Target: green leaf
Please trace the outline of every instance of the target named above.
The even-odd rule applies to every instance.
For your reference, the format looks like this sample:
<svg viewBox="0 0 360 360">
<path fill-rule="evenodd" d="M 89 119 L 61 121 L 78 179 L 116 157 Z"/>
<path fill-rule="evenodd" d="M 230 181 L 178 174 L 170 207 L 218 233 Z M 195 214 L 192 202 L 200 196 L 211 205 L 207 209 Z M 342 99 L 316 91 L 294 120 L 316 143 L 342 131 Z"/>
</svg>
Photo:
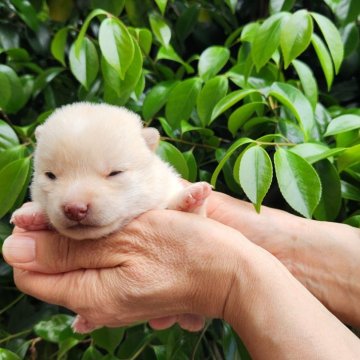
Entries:
<svg viewBox="0 0 360 360">
<path fill-rule="evenodd" d="M 228 90 L 228 79 L 223 76 L 218 76 L 213 78 L 206 82 L 204 86 L 201 90 L 197 99 L 197 111 L 201 122 L 204 127 L 208 125 L 211 119 L 212 112 L 214 108 L 216 103 L 222 99 L 226 94 Z"/>
<path fill-rule="evenodd" d="M 249 143 L 253 142 L 253 140 L 248 138 L 240 138 L 232 144 L 226 152 L 224 156 L 221 160 L 216 168 L 213 173 L 211 179 L 211 184 L 214 188 L 215 187 L 218 176 L 220 172 L 232 154 L 242 146 Z"/>
<path fill-rule="evenodd" d="M 320 14 L 315 13 L 311 13 L 312 17 L 314 18 L 320 29 L 328 47 L 333 61 L 336 75 L 338 73 L 343 60 L 344 54 L 344 48 L 340 34 L 335 25 L 326 17 Z"/>
<path fill-rule="evenodd" d="M 254 89 L 243 89 L 241 90 L 237 90 L 232 92 L 217 102 L 212 112 L 211 119 L 209 124 L 210 124 L 220 115 L 238 102 L 240 101 L 250 94 L 259 93 L 259 91 Z"/>
<path fill-rule="evenodd" d="M 156 57 L 156 61 L 163 59 L 170 60 L 179 63 L 184 67 L 188 74 L 189 73 L 193 73 L 194 69 L 181 58 L 176 52 L 171 45 L 166 46 L 168 47 L 161 46 L 159 50 Z"/>
<path fill-rule="evenodd" d="M 156 85 L 147 93 L 143 103 L 143 116 L 145 120 L 149 120 L 164 106 L 168 99 L 170 93 L 173 87 L 177 84 L 177 80 L 168 80 L 170 81 L 161 82 Z"/>
<path fill-rule="evenodd" d="M 50 67 L 45 70 L 36 78 L 34 82 L 32 92 L 33 90 L 33 98 L 36 98 L 49 84 L 52 81 L 62 72 L 64 71 L 64 68 L 60 67 Z"/>
<path fill-rule="evenodd" d="M 190 150 L 188 151 L 183 153 L 183 155 L 187 163 L 189 171 L 188 180 L 188 181 L 193 182 L 194 182 L 197 180 L 197 176 L 198 168 L 196 160 L 192 150 Z"/>
<path fill-rule="evenodd" d="M 314 33 L 312 37 L 311 41 L 316 53 L 319 60 L 326 79 L 328 90 L 330 89 L 334 78 L 334 73 L 333 64 L 329 53 L 325 45 L 321 39 Z"/>
<path fill-rule="evenodd" d="M 118 105 L 124 105 L 127 101 L 137 85 L 142 73 L 142 57 L 140 48 L 138 44 L 134 41 L 134 53 L 133 60 L 125 75 L 123 79 L 119 77 L 115 69 L 103 58 L 101 60 L 102 71 L 106 85 L 109 85 L 115 93 L 115 101 L 113 102 L 108 96 L 109 92 L 106 86 L 105 87 L 105 100 L 111 103 Z"/>
<path fill-rule="evenodd" d="M 169 44 L 171 39 L 171 30 L 167 24 L 164 20 L 159 14 L 155 13 L 151 13 L 149 16 L 150 27 L 151 27 L 153 33 L 159 42 L 166 48 Z"/>
<path fill-rule="evenodd" d="M 284 65 L 286 69 L 292 61 L 302 53 L 309 45 L 311 40 L 311 36 L 313 32 L 313 24 L 312 19 L 309 13 L 305 10 L 299 10 L 290 16 L 287 21 L 283 24 L 280 39 L 280 43 L 282 51 L 284 58 Z"/>
<path fill-rule="evenodd" d="M 22 145 L 18 145 L 3 151 L 0 151 L 0 169 L 3 169 L 6 165 L 25 156 L 25 147 Z"/>
<path fill-rule="evenodd" d="M 22 190 L 26 180 L 30 167 L 30 162 L 29 158 L 24 158 L 12 162 L 0 170 L 0 218 L 4 216 L 12 207 Z"/>
<path fill-rule="evenodd" d="M 254 38 L 251 50 L 251 55 L 255 65 L 258 72 L 271 58 L 274 53 L 278 47 L 280 40 L 281 27 L 284 17 L 284 13 L 279 13 L 281 14 L 276 14 L 266 19 L 262 24 L 258 30 Z"/>
<path fill-rule="evenodd" d="M 47 341 L 55 343 L 60 343 L 62 340 L 62 335 L 65 331 L 67 332 L 71 329 L 71 325 L 75 317 L 63 314 L 58 314 L 53 316 L 50 320 L 45 321 L 41 321 L 35 325 L 34 330 L 36 334 Z"/>
<path fill-rule="evenodd" d="M 345 181 L 341 180 L 341 194 L 344 199 L 346 199 L 355 201 L 359 202 L 360 200 L 360 189 L 357 187 Z"/>
<path fill-rule="evenodd" d="M 344 28 L 340 29 L 341 33 L 342 41 L 344 45 L 344 56 L 345 58 L 349 56 L 351 54 L 357 49 L 359 42 L 359 31 L 356 23 L 348 23 Z"/>
<path fill-rule="evenodd" d="M 30 2 L 26 0 L 11 0 L 11 3 L 16 7 L 18 14 L 22 20 L 26 23 L 29 28 L 35 32 L 39 30 L 41 24 L 39 19 L 37 18 L 37 14 L 34 8 Z"/>
<path fill-rule="evenodd" d="M 93 346 L 89 346 L 84 353 L 81 359 L 82 360 L 103 360 L 103 355 Z"/>
<path fill-rule="evenodd" d="M 156 3 L 162 15 L 164 15 L 167 4 L 167 0 L 155 0 Z"/>
<path fill-rule="evenodd" d="M 176 147 L 169 143 L 162 141 L 161 140 L 157 149 L 156 148 L 156 152 L 160 157 L 160 158 L 169 163 L 178 171 L 182 178 L 187 179 L 189 175 L 189 171 L 187 163 L 183 155 Z"/>
<path fill-rule="evenodd" d="M 295 210 L 309 219 L 318 205 L 321 197 L 321 183 L 319 177 L 313 167 L 298 155 L 280 148 L 275 151 L 274 159 L 276 176 L 281 193 L 289 205 Z"/>
<path fill-rule="evenodd" d="M 145 29 L 135 29 L 137 40 L 142 51 L 147 55 L 150 53 L 152 42 L 152 34 L 148 29 L 144 28 Z"/>
<path fill-rule="evenodd" d="M 266 103 L 262 102 L 251 102 L 240 107 L 231 114 L 228 121 L 228 128 L 232 135 L 235 136 L 237 132 L 252 115 L 255 111 L 261 111 Z"/>
<path fill-rule="evenodd" d="M 135 51 L 134 43 L 126 27 L 119 19 L 113 18 L 108 18 L 103 20 L 100 26 L 99 33 L 99 43 L 102 54 L 106 60 L 117 72 L 123 81 L 126 72 L 132 63 Z"/>
<path fill-rule="evenodd" d="M 71 47 L 69 55 L 70 67 L 71 71 L 77 80 L 88 90 L 91 85 L 95 79 L 98 73 L 99 67 L 99 62 L 97 52 L 94 44 L 88 38 L 84 38 L 80 48 L 79 56 L 76 55 L 75 46 L 75 42 Z"/>
<path fill-rule="evenodd" d="M 298 89 L 288 84 L 276 82 L 270 88 L 269 96 L 270 95 L 274 97 L 291 110 L 291 111 L 295 116 L 304 132 L 306 139 L 311 138 L 315 125 L 314 115 L 313 110 L 309 101 Z"/>
<path fill-rule="evenodd" d="M 271 14 L 277 13 L 281 11 L 290 11 L 294 5 L 295 1 L 296 0 L 270 0 L 269 6 L 269 10 Z"/>
<path fill-rule="evenodd" d="M 324 136 L 328 136 L 337 134 L 353 130 L 358 129 L 360 128 L 360 117 L 359 115 L 351 114 L 346 114 L 348 115 L 343 115 L 333 119 L 329 124 L 325 133 Z"/>
<path fill-rule="evenodd" d="M 227 48 L 219 46 L 213 46 L 209 47 L 201 53 L 198 64 L 198 72 L 200 77 L 205 81 L 210 79 L 216 75 L 225 65 L 228 61 L 230 57 L 230 52 Z"/>
<path fill-rule="evenodd" d="M 4 85 L 4 89 L 0 90 L 0 95 L 4 96 L 6 100 L 4 104 L 2 99 L 0 102 L 0 106 L 7 112 L 11 113 L 15 113 L 22 108 L 25 104 L 26 98 L 23 90 L 23 86 L 20 79 L 15 71 L 11 67 L 4 65 L 0 65 L 0 82 L 1 86 Z"/>
<path fill-rule="evenodd" d="M 358 144 L 347 149 L 338 157 L 337 161 L 338 167 L 338 171 L 340 172 L 346 169 L 359 163 L 360 161 L 360 144 Z"/>
<path fill-rule="evenodd" d="M 119 345 L 124 336 L 125 332 L 125 328 L 108 328 L 104 327 L 96 330 L 91 333 L 91 337 L 93 340 L 93 344 L 107 351 L 108 353 L 113 354 L 115 350 Z"/>
<path fill-rule="evenodd" d="M 167 120 L 173 128 L 179 128 L 181 120 L 188 120 L 192 112 L 197 101 L 197 98 L 201 88 L 202 80 L 198 78 L 190 78 L 177 84 L 172 90 L 167 101 L 165 111 Z"/>
<path fill-rule="evenodd" d="M 303 158 L 308 162 L 312 164 L 321 160 L 325 159 L 341 154 L 346 148 L 334 148 L 330 149 L 326 146 L 322 144 L 316 143 L 303 143 L 292 147 L 289 151 L 295 153 Z"/>
<path fill-rule="evenodd" d="M 339 213 L 341 205 L 341 191 L 340 178 L 336 169 L 332 163 L 328 160 L 323 160 L 316 163 L 315 168 L 319 177 L 321 182 L 322 192 L 321 198 L 319 204 L 316 209 L 314 213 L 314 217 L 318 220 L 334 221 Z"/>
<path fill-rule="evenodd" d="M 225 0 L 225 2 L 230 9 L 233 14 L 235 13 L 236 7 L 238 3 L 238 1 L 236 0 Z"/>
<path fill-rule="evenodd" d="M 355 215 L 350 217 L 343 221 L 345 222 L 342 223 L 347 224 L 354 227 L 360 228 L 360 215 Z"/>
<path fill-rule="evenodd" d="M 257 212 L 260 212 L 260 207 L 263 200 L 270 187 L 272 181 L 273 171 L 271 160 L 266 151 L 260 146 L 253 146 L 244 152 L 240 164 L 240 168 L 239 175 L 240 183 L 245 193 L 254 205 Z"/>
<path fill-rule="evenodd" d="M 0 348 L 0 360 L 21 360 L 21 358 L 16 354 L 9 350 L 2 348 Z"/>
<path fill-rule="evenodd" d="M 107 11 L 116 16 L 120 15 L 123 9 L 125 4 L 125 0 L 91 0 L 91 6 L 94 10 L 99 8 Z"/>
<path fill-rule="evenodd" d="M 293 60 L 292 63 L 298 75 L 304 92 L 306 96 L 310 102 L 312 107 L 314 111 L 318 102 L 318 91 L 317 82 L 312 71 L 309 66 L 301 61 L 297 60 Z"/>
<path fill-rule="evenodd" d="M 65 50 L 67 39 L 68 33 L 70 29 L 67 27 L 60 29 L 55 35 L 51 43 L 51 52 L 55 59 L 59 61 L 63 66 L 66 66 L 65 61 Z"/>
<path fill-rule="evenodd" d="M 17 136 L 14 130 L 4 121 L 0 119 L 0 151 L 20 144 Z"/>
</svg>

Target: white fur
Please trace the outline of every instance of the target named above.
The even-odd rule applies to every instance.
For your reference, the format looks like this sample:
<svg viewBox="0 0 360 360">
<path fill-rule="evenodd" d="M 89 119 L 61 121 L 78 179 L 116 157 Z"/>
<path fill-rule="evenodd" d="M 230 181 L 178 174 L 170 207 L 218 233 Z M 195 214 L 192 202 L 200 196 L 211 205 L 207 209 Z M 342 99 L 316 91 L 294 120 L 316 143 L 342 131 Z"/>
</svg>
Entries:
<svg viewBox="0 0 360 360">
<path fill-rule="evenodd" d="M 126 109 L 104 104 L 77 103 L 57 109 L 37 131 L 37 146 L 34 157 L 34 176 L 31 188 L 32 200 L 40 205 L 49 218 L 49 222 L 61 233 L 75 239 L 98 238 L 119 229 L 133 218 L 150 209 L 166 208 L 173 198 L 183 188 L 178 175 L 169 165 L 165 163 L 152 151 L 155 133 L 143 128 L 139 117 Z M 77 222 L 70 220 L 64 215 L 63 208 L 69 201 L 89 204 L 88 216 L 81 221 L 82 227 L 77 226 Z M 48 171 L 56 175 L 56 180 L 51 180 L 45 175 Z M 107 176 L 113 171 L 122 171 L 122 173 L 112 177 Z"/>
</svg>

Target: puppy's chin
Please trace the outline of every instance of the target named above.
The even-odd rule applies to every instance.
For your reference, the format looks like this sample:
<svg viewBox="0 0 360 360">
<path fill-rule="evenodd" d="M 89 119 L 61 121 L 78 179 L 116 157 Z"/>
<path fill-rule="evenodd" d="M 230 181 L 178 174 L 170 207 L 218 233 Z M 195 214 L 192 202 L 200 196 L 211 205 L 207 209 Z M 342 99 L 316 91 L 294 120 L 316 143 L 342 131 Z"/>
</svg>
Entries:
<svg viewBox="0 0 360 360">
<path fill-rule="evenodd" d="M 75 240 L 96 239 L 104 237 L 118 230 L 123 226 L 126 225 L 127 221 L 116 221 L 112 223 L 104 225 L 88 225 L 78 224 L 68 227 L 56 226 L 56 230 L 63 235 L 70 238 Z"/>
</svg>

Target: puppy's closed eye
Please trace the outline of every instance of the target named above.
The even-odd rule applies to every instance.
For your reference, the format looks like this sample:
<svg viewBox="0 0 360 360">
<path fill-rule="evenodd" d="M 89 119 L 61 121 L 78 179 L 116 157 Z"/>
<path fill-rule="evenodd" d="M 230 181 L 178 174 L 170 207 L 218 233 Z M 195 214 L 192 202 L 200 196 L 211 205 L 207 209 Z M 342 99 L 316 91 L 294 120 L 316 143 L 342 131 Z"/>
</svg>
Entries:
<svg viewBox="0 0 360 360">
<path fill-rule="evenodd" d="M 113 177 L 118 175 L 124 172 L 122 171 L 113 171 L 109 173 L 108 176 L 109 177 Z"/>
</svg>

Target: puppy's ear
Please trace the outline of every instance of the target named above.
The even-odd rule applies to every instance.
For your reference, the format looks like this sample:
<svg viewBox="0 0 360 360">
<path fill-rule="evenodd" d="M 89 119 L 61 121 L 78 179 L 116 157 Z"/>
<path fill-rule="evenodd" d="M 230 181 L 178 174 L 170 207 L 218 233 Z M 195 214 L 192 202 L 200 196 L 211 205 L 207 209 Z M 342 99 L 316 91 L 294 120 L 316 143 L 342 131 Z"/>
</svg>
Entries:
<svg viewBox="0 0 360 360">
<path fill-rule="evenodd" d="M 41 126 L 37 126 L 37 128 L 35 130 L 35 136 L 36 140 L 40 140 L 38 139 L 40 138 L 43 126 L 39 125 Z"/>
<path fill-rule="evenodd" d="M 146 128 L 143 128 L 142 131 L 142 135 L 146 142 L 148 147 L 153 151 L 156 149 L 160 140 L 160 135 L 157 129 L 150 127 Z"/>
</svg>

